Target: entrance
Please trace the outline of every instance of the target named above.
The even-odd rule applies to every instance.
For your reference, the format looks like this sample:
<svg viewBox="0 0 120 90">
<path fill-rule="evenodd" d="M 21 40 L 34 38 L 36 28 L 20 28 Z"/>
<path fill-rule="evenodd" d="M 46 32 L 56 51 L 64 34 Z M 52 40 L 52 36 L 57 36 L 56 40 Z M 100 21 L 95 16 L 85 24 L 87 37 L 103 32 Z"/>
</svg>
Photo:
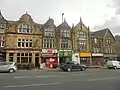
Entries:
<svg viewBox="0 0 120 90">
<path fill-rule="evenodd" d="M 40 67 L 39 61 L 39 57 L 35 57 L 35 67 L 39 67 L 38 68 Z"/>
</svg>

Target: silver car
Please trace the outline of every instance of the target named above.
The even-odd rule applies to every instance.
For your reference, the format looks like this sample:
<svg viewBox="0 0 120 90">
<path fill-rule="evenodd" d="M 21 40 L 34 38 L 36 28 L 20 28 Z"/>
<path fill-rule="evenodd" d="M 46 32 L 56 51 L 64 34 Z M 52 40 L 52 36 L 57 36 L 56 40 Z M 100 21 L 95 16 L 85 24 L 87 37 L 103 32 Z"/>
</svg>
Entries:
<svg viewBox="0 0 120 90">
<path fill-rule="evenodd" d="M 0 71 L 2 72 L 6 71 L 4 72 L 8 72 L 12 73 L 16 71 L 17 70 L 17 66 L 16 66 L 15 62 L 0 62 Z"/>
</svg>

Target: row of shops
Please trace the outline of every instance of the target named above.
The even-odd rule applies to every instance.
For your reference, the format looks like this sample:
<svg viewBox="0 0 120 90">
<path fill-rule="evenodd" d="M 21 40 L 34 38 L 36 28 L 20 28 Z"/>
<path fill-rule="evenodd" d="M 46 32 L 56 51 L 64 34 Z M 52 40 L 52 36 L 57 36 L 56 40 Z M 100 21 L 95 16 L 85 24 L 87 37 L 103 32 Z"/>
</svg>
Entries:
<svg viewBox="0 0 120 90">
<path fill-rule="evenodd" d="M 58 53 L 57 49 L 42 49 L 42 53 L 41 60 L 42 63 L 45 63 L 46 67 L 51 68 L 55 68 L 61 63 L 63 63 L 67 61 L 67 60 L 71 60 L 77 63 L 79 63 L 87 65 L 97 65 L 104 66 L 104 64 L 105 64 L 107 60 L 117 60 L 117 55 L 115 54 L 110 54 L 96 53 L 84 52 L 86 53 L 81 52 L 79 53 L 75 53 L 71 50 L 59 50 L 59 51 Z"/>
<path fill-rule="evenodd" d="M 59 66 L 59 64 L 66 62 L 68 60 L 70 60 L 80 64 L 84 64 L 89 66 L 90 65 L 98 65 L 103 66 L 106 62 L 108 60 L 117 60 L 117 55 L 115 54 L 111 54 L 95 53 L 85 52 L 75 53 L 71 50 L 59 50 L 59 51 L 56 49 L 42 49 L 42 52 L 36 51 L 26 52 L 28 51 L 15 51 L 17 52 L 13 51 L 9 52 L 10 51 L 4 52 L 0 52 L 0 60 L 4 60 L 6 57 L 6 60 L 13 59 L 11 60 L 15 60 L 15 62 L 20 63 L 29 63 L 34 62 L 32 63 L 36 66 L 39 66 L 40 63 L 44 64 L 45 67 L 51 68 L 55 68 Z"/>
</svg>

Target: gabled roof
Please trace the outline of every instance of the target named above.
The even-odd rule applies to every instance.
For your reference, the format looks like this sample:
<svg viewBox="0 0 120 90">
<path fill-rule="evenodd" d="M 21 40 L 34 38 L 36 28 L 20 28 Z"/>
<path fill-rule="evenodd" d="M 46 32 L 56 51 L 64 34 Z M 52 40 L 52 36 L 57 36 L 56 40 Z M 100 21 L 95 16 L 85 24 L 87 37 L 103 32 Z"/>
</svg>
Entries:
<svg viewBox="0 0 120 90">
<path fill-rule="evenodd" d="M 1 9 L 0 11 L 0 23 L 4 23 L 3 24 L 7 23 L 7 19 L 6 21 L 1 13 Z"/>
<path fill-rule="evenodd" d="M 63 22 L 56 28 L 62 29 L 63 28 L 67 28 L 65 29 L 71 30 L 71 28 L 68 24 L 64 18 L 64 22 Z"/>
<path fill-rule="evenodd" d="M 45 24 L 44 23 L 44 27 L 48 28 L 49 27 L 56 27 L 54 24 L 54 20 L 53 19 L 49 17 L 49 18 Z"/>
<path fill-rule="evenodd" d="M 94 38 L 95 37 L 99 37 L 104 38 L 107 32 L 109 32 L 112 36 L 115 41 L 115 38 L 111 32 L 109 28 L 104 28 L 106 29 L 99 30 L 93 33 Z"/>
<path fill-rule="evenodd" d="M 98 37 L 96 36 L 103 37 L 104 37 L 106 33 L 108 30 L 108 28 L 107 28 L 93 32 L 93 36 Z"/>
<path fill-rule="evenodd" d="M 83 26 L 87 28 L 82 21 L 81 17 L 80 19 L 80 22 L 74 27 L 76 28 L 77 27 L 81 27 L 82 29 L 82 25 Z"/>
</svg>

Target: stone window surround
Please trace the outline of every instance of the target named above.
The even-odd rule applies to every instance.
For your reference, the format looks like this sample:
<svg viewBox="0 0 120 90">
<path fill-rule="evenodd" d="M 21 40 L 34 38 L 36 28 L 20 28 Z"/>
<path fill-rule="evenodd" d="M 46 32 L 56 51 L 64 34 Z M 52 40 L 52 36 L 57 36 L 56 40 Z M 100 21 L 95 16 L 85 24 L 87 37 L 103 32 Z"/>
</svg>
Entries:
<svg viewBox="0 0 120 90">
<path fill-rule="evenodd" d="M 31 34 L 32 32 L 32 26 L 31 26 L 28 24 L 22 24 L 18 26 L 18 33 L 26 33 Z"/>
<path fill-rule="evenodd" d="M 18 39 L 17 44 L 18 44 L 17 47 L 20 48 L 32 48 L 32 39 Z M 19 45 L 20 45 L 20 46 L 19 47 Z"/>
</svg>

